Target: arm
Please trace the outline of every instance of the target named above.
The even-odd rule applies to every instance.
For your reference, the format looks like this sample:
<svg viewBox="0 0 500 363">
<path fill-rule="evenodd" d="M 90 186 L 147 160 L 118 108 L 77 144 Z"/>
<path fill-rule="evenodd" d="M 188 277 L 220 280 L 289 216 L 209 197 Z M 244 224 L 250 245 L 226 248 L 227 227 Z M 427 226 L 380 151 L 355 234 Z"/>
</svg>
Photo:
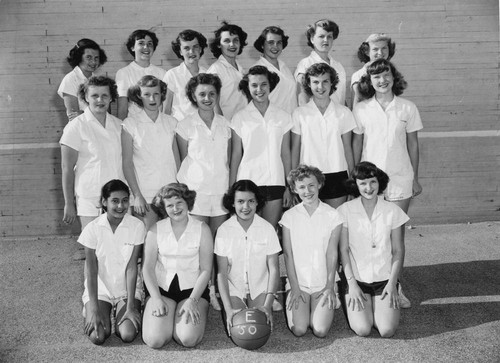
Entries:
<svg viewBox="0 0 500 363">
<path fill-rule="evenodd" d="M 179 312 L 179 316 L 185 315 L 186 323 L 188 323 L 190 317 L 193 324 L 200 324 L 200 315 L 198 306 L 198 302 L 204 290 L 206 289 L 211 276 L 213 260 L 213 238 L 209 227 L 203 222 L 202 227 L 199 254 L 200 273 L 197 279 L 190 296 L 185 302 Z"/>
<path fill-rule="evenodd" d="M 163 105 L 163 112 L 168 115 L 172 115 L 172 106 L 174 95 L 173 91 L 171 91 L 168 87 L 167 89 L 166 98 Z"/>
<path fill-rule="evenodd" d="M 278 253 L 276 253 L 271 255 L 267 255 L 267 266 L 269 273 L 269 277 L 267 287 L 267 293 L 265 299 L 264 305 L 259 309 L 266 313 L 268 323 L 271 327 L 271 332 L 273 328 L 272 306 L 275 299 L 275 295 L 277 291 L 278 285 L 279 276 Z"/>
<path fill-rule="evenodd" d="M 75 203 L 74 187 L 75 181 L 75 174 L 74 169 L 78 159 L 78 151 L 65 145 L 61 145 L 62 188 L 65 202 L 64 206 L 63 223 L 71 224 L 75 221 L 77 214 Z"/>
<path fill-rule="evenodd" d="M 117 104 L 117 117 L 122 120 L 123 120 L 127 117 L 128 113 L 128 98 L 126 97 L 120 96 L 122 97 L 118 97 Z"/>
<path fill-rule="evenodd" d="M 140 216 L 144 216 L 149 209 L 149 206 L 142 194 L 139 187 L 134 167 L 133 156 L 133 137 L 122 127 L 121 137 L 122 153 L 122 167 L 124 175 L 131 190 L 134 196 L 134 203 L 133 207 L 135 212 Z"/>
<path fill-rule="evenodd" d="M 118 325 L 122 324 L 126 319 L 130 320 L 134 326 L 137 333 L 141 325 L 141 314 L 135 307 L 134 300 L 135 302 L 135 296 L 138 270 L 137 265 L 139 256 L 141 253 L 143 246 L 142 244 L 140 245 L 135 245 L 130 259 L 127 265 L 125 273 L 126 278 L 127 294 L 127 302 L 126 309 L 125 313 L 121 319 L 118 323 Z"/>
<path fill-rule="evenodd" d="M 351 94 L 352 98 L 351 99 L 351 111 L 354 107 L 358 102 L 359 96 L 358 83 L 358 81 L 351 86 Z"/>
<path fill-rule="evenodd" d="M 354 168 L 354 160 L 353 147 L 351 142 L 352 140 L 352 132 L 350 131 L 346 133 L 341 135 L 343 146 L 345 156 L 348 167 L 348 171 L 349 175 L 351 175 Z"/>
<path fill-rule="evenodd" d="M 349 293 L 346 297 L 348 297 L 347 308 L 351 308 L 353 312 L 357 306 L 357 310 L 360 311 L 365 309 L 363 301 L 367 301 L 367 299 L 359 287 L 353 273 L 350 259 L 349 254 L 349 243 L 348 230 L 344 225 L 341 230 L 340 241 L 340 249 L 342 264 L 344 271 L 349 287 Z"/>
<path fill-rule="evenodd" d="M 63 99 L 66 110 L 66 113 L 68 117 L 69 121 L 70 121 L 79 115 L 83 113 L 83 111 L 79 109 L 79 105 L 77 96 L 66 94 L 68 93 L 63 93 Z"/>
<path fill-rule="evenodd" d="M 404 260 L 405 249 L 403 241 L 403 234 L 401 226 L 391 230 L 391 241 L 392 255 L 391 272 L 388 283 L 384 289 L 381 295 L 381 299 L 383 299 L 388 296 L 390 300 L 390 306 L 395 309 L 399 309 L 399 298 L 397 288 L 397 282 L 403 266 Z"/>
<path fill-rule="evenodd" d="M 232 129 L 231 134 L 231 143 L 232 147 L 231 148 L 232 152 L 230 166 L 230 171 L 229 184 L 232 185 L 236 182 L 237 178 L 238 169 L 242 159 L 243 153 L 243 147 L 241 138 Z"/>
<path fill-rule="evenodd" d="M 99 310 L 98 299 L 98 289 L 97 285 L 98 265 L 95 249 L 85 247 L 85 254 L 86 258 L 85 262 L 86 266 L 86 276 L 89 300 L 86 306 L 86 321 L 84 329 L 85 334 L 89 336 L 95 331 L 97 337 L 99 338 L 99 324 L 101 329 L 105 329 L 104 319 Z"/>
<path fill-rule="evenodd" d="M 408 152 L 414 173 L 413 188 L 413 196 L 418 196 L 422 192 L 422 188 L 418 180 L 419 156 L 419 148 L 418 135 L 416 130 L 415 132 L 407 133 L 407 146 Z"/>
<path fill-rule="evenodd" d="M 287 275 L 291 287 L 290 294 L 290 298 L 286 307 L 289 311 L 293 308 L 298 309 L 301 298 L 303 303 L 307 302 L 306 301 L 306 297 L 304 292 L 300 290 L 294 262 L 294 259 L 291 241 L 290 229 L 282 225 L 282 233 L 283 253 L 286 267 Z"/>
<path fill-rule="evenodd" d="M 292 132 L 291 133 L 291 169 L 295 169 L 299 164 L 300 160 L 301 136 Z"/>
<path fill-rule="evenodd" d="M 290 138 L 290 130 L 283 136 L 281 148 L 281 158 L 284 168 L 284 170 L 285 186 L 286 184 L 287 177 L 291 169 L 291 161 Z M 290 188 L 286 188 L 284 193 L 283 200 L 283 207 L 289 207 L 293 205 L 293 201 L 291 193 L 289 189 Z"/>
<path fill-rule="evenodd" d="M 188 141 L 184 139 L 178 134 L 176 135 L 176 139 L 178 147 L 180 163 L 184 160 L 188 153 Z"/>
<path fill-rule="evenodd" d="M 325 261 L 327 269 L 327 282 L 325 287 L 322 292 L 318 297 L 319 299 L 322 295 L 325 297 L 322 306 L 328 303 L 328 307 L 331 311 L 336 307 L 338 294 L 335 279 L 335 277 L 338 265 L 338 253 L 340 236 L 342 228 L 342 225 L 338 225 L 332 232 L 330 236 L 326 253 L 326 261 Z"/>
<path fill-rule="evenodd" d="M 305 92 L 303 88 L 302 82 L 304 78 L 304 73 L 303 75 L 302 73 L 297 76 L 297 89 L 299 90 L 298 99 L 298 105 L 301 106 L 302 106 L 308 103 L 310 99 L 310 98 Z"/>
<path fill-rule="evenodd" d="M 358 164 L 361 160 L 362 153 L 363 141 L 364 135 L 362 134 L 353 133 L 352 138 L 352 146 L 353 158 L 354 166 Z"/>
<path fill-rule="evenodd" d="M 227 329 L 229 336 L 231 335 L 230 330 L 232 326 L 232 318 L 239 310 L 233 309 L 230 298 L 228 278 L 229 264 L 228 258 L 226 256 L 222 256 L 216 255 L 217 263 L 217 280 L 220 296 L 223 303 L 224 310 L 226 314 L 226 323 Z"/>
</svg>

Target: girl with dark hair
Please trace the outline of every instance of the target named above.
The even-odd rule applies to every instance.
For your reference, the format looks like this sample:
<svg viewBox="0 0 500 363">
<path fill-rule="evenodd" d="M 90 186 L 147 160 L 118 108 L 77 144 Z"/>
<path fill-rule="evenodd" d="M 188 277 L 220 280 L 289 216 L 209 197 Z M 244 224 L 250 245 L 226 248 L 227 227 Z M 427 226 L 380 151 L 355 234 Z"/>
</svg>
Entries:
<svg viewBox="0 0 500 363">
<path fill-rule="evenodd" d="M 181 31 L 175 40 L 171 42 L 172 50 L 183 61 L 180 65 L 167 71 L 163 79 L 168 87 L 166 100 L 164 104 L 164 112 L 175 117 L 178 121 L 182 121 L 186 117 L 196 111 L 186 94 L 186 85 L 190 79 L 200 73 L 207 71 L 199 66 L 199 62 L 204 53 L 204 51 L 207 46 L 207 39 L 200 33 L 190 29 Z"/>
<path fill-rule="evenodd" d="M 215 243 L 215 251 L 218 269 L 217 279 L 226 319 L 227 330 L 229 335 L 234 314 L 240 310 L 249 307 L 254 307 L 264 311 L 272 328 L 272 306 L 275 301 L 279 278 L 278 253 L 282 250 L 274 227 L 256 213 L 265 206 L 265 200 L 256 184 L 249 180 L 243 180 L 235 182 L 224 196 L 223 201 L 225 208 L 231 212 L 231 218 L 222 224 L 218 229 Z"/>
<path fill-rule="evenodd" d="M 358 336 L 368 336 L 374 327 L 382 337 L 392 337 L 399 325 L 401 304 L 398 289 L 398 279 L 403 267 L 405 249 L 403 239 L 402 226 L 410 219 L 396 204 L 385 201 L 382 195 L 389 180 L 387 174 L 370 162 L 361 162 L 354 169 L 349 185 L 352 193 L 358 197 L 340 206 L 338 210 L 344 219 L 340 242 L 340 250 L 343 268 L 341 289 L 344 300 L 350 327 Z"/>
<path fill-rule="evenodd" d="M 78 238 L 78 242 L 85 247 L 86 263 L 83 300 L 84 332 L 94 344 L 101 345 L 111 334 L 111 314 L 115 314 L 116 322 L 115 333 L 125 342 L 132 342 L 138 334 L 141 324 L 141 317 L 140 312 L 143 295 L 142 279 L 138 273 L 138 259 L 141 253 L 145 235 L 144 225 L 141 221 L 127 213 L 129 205 L 129 189 L 123 181 L 115 179 L 105 184 L 102 188 L 101 199 L 103 214 L 88 224 Z"/>
<path fill-rule="evenodd" d="M 63 99 L 69 121 L 80 115 L 87 106 L 83 100 L 79 100 L 78 95 L 79 86 L 93 76 L 100 66 L 106 63 L 107 59 L 106 53 L 100 47 L 96 42 L 90 39 L 83 38 L 78 41 L 74 47 L 70 50 L 67 61 L 73 69 L 63 78 L 57 92 L 59 96 Z"/>
</svg>

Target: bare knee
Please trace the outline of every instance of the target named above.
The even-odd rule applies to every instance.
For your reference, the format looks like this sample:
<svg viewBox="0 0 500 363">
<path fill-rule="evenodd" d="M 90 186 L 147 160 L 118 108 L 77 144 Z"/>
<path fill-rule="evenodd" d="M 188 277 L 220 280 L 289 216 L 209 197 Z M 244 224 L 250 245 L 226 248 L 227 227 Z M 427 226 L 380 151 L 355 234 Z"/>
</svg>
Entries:
<svg viewBox="0 0 500 363">
<path fill-rule="evenodd" d="M 136 331 L 134 326 L 133 325 L 130 321 L 126 321 L 116 328 L 117 334 L 120 337 L 123 342 L 128 343 L 132 342 L 136 337 L 137 335 L 137 331 Z"/>
<path fill-rule="evenodd" d="M 97 345 L 101 345 L 105 342 L 108 337 L 104 332 L 104 329 L 99 329 L 99 334 L 95 331 L 94 331 L 89 335 L 89 339 L 93 344 Z"/>
<path fill-rule="evenodd" d="M 152 336 L 153 337 L 143 336 L 143 342 L 149 347 L 155 349 L 159 349 L 161 348 L 171 340 L 169 338 L 165 339 L 160 337 L 156 337 Z"/>
<path fill-rule="evenodd" d="M 330 327 L 319 327 L 313 326 L 312 329 L 313 333 L 316 337 L 323 338 L 327 335 L 330 329 Z"/>
<path fill-rule="evenodd" d="M 300 337 L 305 335 L 307 331 L 307 326 L 303 325 L 294 325 L 289 327 L 291 331 L 295 336 Z"/>
<path fill-rule="evenodd" d="M 355 332 L 356 335 L 363 337 L 369 336 L 371 332 L 372 326 L 367 324 L 359 324 L 355 325 L 351 325 L 351 329 Z"/>
<path fill-rule="evenodd" d="M 187 335 L 180 335 L 182 336 L 175 335 L 175 340 L 181 345 L 185 347 L 190 348 L 194 347 L 200 343 L 203 337 L 203 335 L 185 334 Z"/>
<path fill-rule="evenodd" d="M 390 338 L 394 335 L 396 331 L 396 327 L 379 327 L 378 330 L 380 334 L 381 337 L 386 338 Z"/>
</svg>

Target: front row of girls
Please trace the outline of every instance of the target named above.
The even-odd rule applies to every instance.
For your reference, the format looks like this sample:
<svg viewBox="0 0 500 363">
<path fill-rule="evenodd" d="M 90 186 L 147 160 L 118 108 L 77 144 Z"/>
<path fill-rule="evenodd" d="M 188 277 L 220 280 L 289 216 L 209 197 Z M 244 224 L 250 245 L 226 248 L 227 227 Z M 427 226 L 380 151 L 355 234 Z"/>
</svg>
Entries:
<svg viewBox="0 0 500 363">
<path fill-rule="evenodd" d="M 232 216 L 220 226 L 213 246 L 213 237 L 209 227 L 189 214 L 195 204 L 196 192 L 181 183 L 171 183 L 161 188 L 153 199 L 153 205 L 161 219 L 146 233 L 143 222 L 127 213 L 129 202 L 129 189 L 121 180 L 112 180 L 102 187 L 101 203 L 104 213 L 86 226 L 78 240 L 85 247 L 86 261 L 85 290 L 82 298 L 84 305 L 84 331 L 94 344 L 102 344 L 111 334 L 112 313 L 116 320 L 115 332 L 125 342 L 133 341 L 141 328 L 143 341 L 152 348 L 160 348 L 172 340 L 186 347 L 193 347 L 202 340 L 207 322 L 209 299 L 208 283 L 211 274 L 214 252 L 218 266 L 218 281 L 228 334 L 235 313 L 248 307 L 258 308 L 266 314 L 269 324 L 273 325 L 272 306 L 277 290 L 279 241 L 275 229 L 258 214 L 266 202 L 257 185 L 249 180 L 241 180 L 233 184 L 223 198 L 224 206 Z M 284 213 L 280 223 L 283 227 L 283 248 L 287 272 L 286 314 L 288 327 L 295 336 L 303 336 L 309 327 L 316 336 L 325 337 L 331 328 L 335 309 L 339 307 L 339 293 L 344 302 L 350 327 L 357 335 L 366 336 L 375 327 L 382 337 L 391 337 L 399 326 L 400 310 L 397 286 L 404 258 L 401 226 L 409 220 L 406 214 L 393 203 L 385 201 L 382 194 L 389 181 L 387 174 L 369 162 L 361 162 L 354 170 L 347 189 L 358 198 L 345 203 L 337 210 L 318 199 L 325 177 L 317 167 L 301 165 L 289 173 L 288 182 L 302 202 Z M 143 296 L 142 280 L 136 265 L 144 242 L 143 273 L 147 296 L 142 317 L 140 313 Z M 339 250 L 343 268 L 338 289 L 336 272 L 339 261 Z"/>
</svg>

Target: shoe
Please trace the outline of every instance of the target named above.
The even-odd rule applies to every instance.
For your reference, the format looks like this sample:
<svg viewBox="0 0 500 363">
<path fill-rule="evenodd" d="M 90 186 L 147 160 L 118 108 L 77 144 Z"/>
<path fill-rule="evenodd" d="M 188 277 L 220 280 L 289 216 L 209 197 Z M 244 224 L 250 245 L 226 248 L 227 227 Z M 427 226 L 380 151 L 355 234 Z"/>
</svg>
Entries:
<svg viewBox="0 0 500 363">
<path fill-rule="evenodd" d="M 411 303 L 409 299 L 405 296 L 402 289 L 401 284 L 398 284 L 398 292 L 400 303 L 400 308 L 406 309 L 411 308 Z"/>
<path fill-rule="evenodd" d="M 213 309 L 217 311 L 221 311 L 221 306 L 219 303 L 215 290 L 215 286 L 213 285 L 209 287 L 209 291 L 210 303 Z"/>
<path fill-rule="evenodd" d="M 283 310 L 283 306 L 282 305 L 279 301 L 275 299 L 273 302 L 272 311 L 274 312 L 281 311 Z"/>
</svg>

